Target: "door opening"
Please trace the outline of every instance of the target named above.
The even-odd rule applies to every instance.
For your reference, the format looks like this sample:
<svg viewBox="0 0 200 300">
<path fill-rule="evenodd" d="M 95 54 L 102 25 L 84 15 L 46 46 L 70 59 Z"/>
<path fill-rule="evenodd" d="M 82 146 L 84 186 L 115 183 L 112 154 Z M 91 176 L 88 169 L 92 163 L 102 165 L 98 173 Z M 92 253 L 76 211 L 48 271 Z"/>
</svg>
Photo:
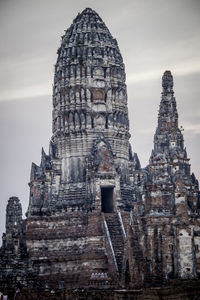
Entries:
<svg viewBox="0 0 200 300">
<path fill-rule="evenodd" d="M 105 213 L 113 213 L 113 187 L 101 187 L 101 211 Z"/>
</svg>

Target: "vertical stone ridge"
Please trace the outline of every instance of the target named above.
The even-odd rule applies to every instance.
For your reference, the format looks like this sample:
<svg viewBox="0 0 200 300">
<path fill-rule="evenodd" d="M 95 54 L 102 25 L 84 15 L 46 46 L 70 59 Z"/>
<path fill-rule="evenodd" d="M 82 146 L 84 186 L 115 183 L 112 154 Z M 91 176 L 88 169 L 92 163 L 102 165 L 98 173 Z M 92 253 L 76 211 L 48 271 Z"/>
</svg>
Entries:
<svg viewBox="0 0 200 300">
<path fill-rule="evenodd" d="M 176 154 L 184 157 L 186 153 L 184 147 L 183 136 L 181 131 L 178 127 L 178 115 L 175 97 L 174 98 L 173 83 L 173 77 L 170 71 L 165 71 L 162 80 L 162 88 L 163 88 L 161 101 L 160 104 L 158 118 L 158 124 L 156 132 L 154 138 L 154 153 L 153 151 L 154 156 L 162 155 L 169 156 Z"/>
</svg>

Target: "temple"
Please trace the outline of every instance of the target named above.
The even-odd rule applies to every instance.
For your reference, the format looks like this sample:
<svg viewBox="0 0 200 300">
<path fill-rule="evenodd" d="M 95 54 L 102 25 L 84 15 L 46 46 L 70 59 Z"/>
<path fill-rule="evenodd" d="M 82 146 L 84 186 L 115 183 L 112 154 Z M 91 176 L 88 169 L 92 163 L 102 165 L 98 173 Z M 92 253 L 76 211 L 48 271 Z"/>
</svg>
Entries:
<svg viewBox="0 0 200 300">
<path fill-rule="evenodd" d="M 94 10 L 87 8 L 77 16 L 68 30 L 64 34 L 59 48 L 55 70 L 53 90 L 52 136 L 47 155 L 42 148 L 41 165 L 32 164 L 30 180 L 30 197 L 26 218 L 22 220 L 22 209 L 18 198 L 12 196 L 8 202 L 6 213 L 6 231 L 3 235 L 3 242 L 0 252 L 0 290 L 6 290 L 19 284 L 27 288 L 57 290 L 78 288 L 119 289 L 133 289 L 166 285 L 175 280 L 197 280 L 200 275 L 200 202 L 198 181 L 191 172 L 182 132 L 178 124 L 178 116 L 173 87 L 173 77 L 170 71 L 165 71 L 162 80 L 162 90 L 157 127 L 154 137 L 154 146 L 147 166 L 142 169 L 137 154 L 132 152 L 130 143 L 129 122 L 127 101 L 126 78 L 124 63 L 117 43 L 100 17 Z"/>
</svg>

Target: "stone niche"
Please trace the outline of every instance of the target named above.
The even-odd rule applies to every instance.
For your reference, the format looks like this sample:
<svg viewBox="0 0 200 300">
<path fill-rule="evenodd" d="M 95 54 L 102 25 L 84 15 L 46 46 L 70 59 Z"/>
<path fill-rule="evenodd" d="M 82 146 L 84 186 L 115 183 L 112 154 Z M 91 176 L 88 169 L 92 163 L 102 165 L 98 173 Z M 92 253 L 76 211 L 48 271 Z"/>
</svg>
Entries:
<svg viewBox="0 0 200 300">
<path fill-rule="evenodd" d="M 105 95 L 104 91 L 99 89 L 95 89 L 93 93 L 93 101 L 96 102 L 100 101 L 101 103 L 103 101 L 104 103 L 105 99 Z"/>
<path fill-rule="evenodd" d="M 94 126 L 95 128 L 104 129 L 106 126 L 106 120 L 104 115 L 101 115 L 99 114 L 95 116 L 94 121 Z"/>
</svg>

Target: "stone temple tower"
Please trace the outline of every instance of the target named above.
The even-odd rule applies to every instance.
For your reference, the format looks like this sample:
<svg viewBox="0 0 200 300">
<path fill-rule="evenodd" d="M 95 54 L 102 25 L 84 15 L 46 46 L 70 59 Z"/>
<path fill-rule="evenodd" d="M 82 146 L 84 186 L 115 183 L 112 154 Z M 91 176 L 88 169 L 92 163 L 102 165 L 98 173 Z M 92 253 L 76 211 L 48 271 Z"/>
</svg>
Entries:
<svg viewBox="0 0 200 300">
<path fill-rule="evenodd" d="M 132 154 L 129 138 L 130 139 L 124 64 L 117 43 L 98 14 L 90 8 L 86 8 L 82 13 L 77 16 L 62 38 L 55 67 L 53 91 L 53 131 L 48 154 L 42 149 L 41 165 L 32 164 L 30 180 L 30 197 L 26 217 L 23 221 L 21 206 L 18 198 L 12 196 L 8 202 L 6 217 L 6 232 L 3 236 L 3 245 L 0 249 L 0 290 L 9 291 L 10 287 L 25 286 L 27 294 L 52 290 L 67 292 L 70 296 L 66 298 L 93 299 L 88 293 L 98 289 L 97 293 L 106 291 L 102 299 L 133 299 L 137 288 L 170 285 L 172 280 L 197 280 L 200 276 L 200 198 L 198 182 L 194 175 L 190 173 L 190 166 L 185 147 L 182 133 L 178 126 L 178 116 L 173 87 L 173 78 L 170 71 L 165 71 L 162 80 L 162 93 L 158 117 L 158 123 L 154 139 L 154 147 L 147 166 L 142 169 L 136 153 Z M 159 299 L 162 293 L 160 288 Z"/>
<path fill-rule="evenodd" d="M 113 211 L 120 207 L 127 207 L 129 202 L 123 204 L 123 192 L 120 194 L 120 183 L 125 193 L 128 180 L 129 158 L 129 127 L 124 64 L 117 43 L 98 14 L 91 9 L 87 8 L 77 16 L 73 23 L 63 36 L 61 45 L 57 52 L 58 56 L 55 68 L 53 95 L 53 134 L 50 144 L 50 152 L 49 157 L 42 151 L 42 161 L 39 168 L 33 163 L 30 183 L 31 195 L 28 215 L 40 213 L 48 213 L 53 210 L 67 207 Z"/>
<path fill-rule="evenodd" d="M 129 140 L 130 139 L 124 64 L 117 43 L 98 14 L 90 8 L 86 8 L 74 21 L 62 38 L 55 69 L 53 92 L 53 133 L 50 143 L 49 156 L 42 149 L 42 157 L 40 166 L 32 164 L 30 183 L 30 200 L 27 215 L 27 246 L 33 266 L 33 272 L 45 282 L 61 280 L 70 285 L 83 285 L 94 284 L 99 280 L 111 284 L 121 275 L 125 234 L 122 214 L 128 213 L 133 206 L 133 188 L 130 184 L 129 173 L 132 158 Z"/>
<path fill-rule="evenodd" d="M 162 95 L 159 110 L 158 119 L 158 123 L 155 135 L 154 136 L 154 146 L 147 169 L 149 174 L 147 186 L 146 201 L 146 211 L 153 213 L 157 212 L 158 213 L 172 214 L 177 204 L 179 204 L 184 198 L 186 201 L 190 208 L 195 211 L 198 204 L 198 185 L 194 176 L 194 174 L 191 176 L 189 160 L 184 143 L 183 135 L 178 123 L 178 115 L 173 88 L 173 77 L 170 71 L 165 71 L 165 72 L 162 78 Z"/>
<path fill-rule="evenodd" d="M 182 132 L 178 125 L 178 116 L 175 98 L 173 88 L 173 77 L 170 71 L 165 71 L 162 77 L 162 89 L 161 100 L 159 108 L 157 128 L 154 137 L 154 147 L 147 167 L 143 169 L 137 168 L 133 173 L 135 192 L 137 200 L 131 213 L 132 214 L 127 241 L 127 247 L 125 253 L 125 257 L 127 258 L 126 267 L 129 276 L 124 275 L 125 280 L 131 282 L 132 286 L 136 285 L 140 285 L 143 280 L 145 284 L 152 283 L 166 282 L 175 278 L 188 279 L 198 278 L 200 273 L 200 256 L 199 247 L 200 243 L 199 220 L 199 185 L 193 173 L 191 175 L 189 160 L 184 143 Z"/>
</svg>

